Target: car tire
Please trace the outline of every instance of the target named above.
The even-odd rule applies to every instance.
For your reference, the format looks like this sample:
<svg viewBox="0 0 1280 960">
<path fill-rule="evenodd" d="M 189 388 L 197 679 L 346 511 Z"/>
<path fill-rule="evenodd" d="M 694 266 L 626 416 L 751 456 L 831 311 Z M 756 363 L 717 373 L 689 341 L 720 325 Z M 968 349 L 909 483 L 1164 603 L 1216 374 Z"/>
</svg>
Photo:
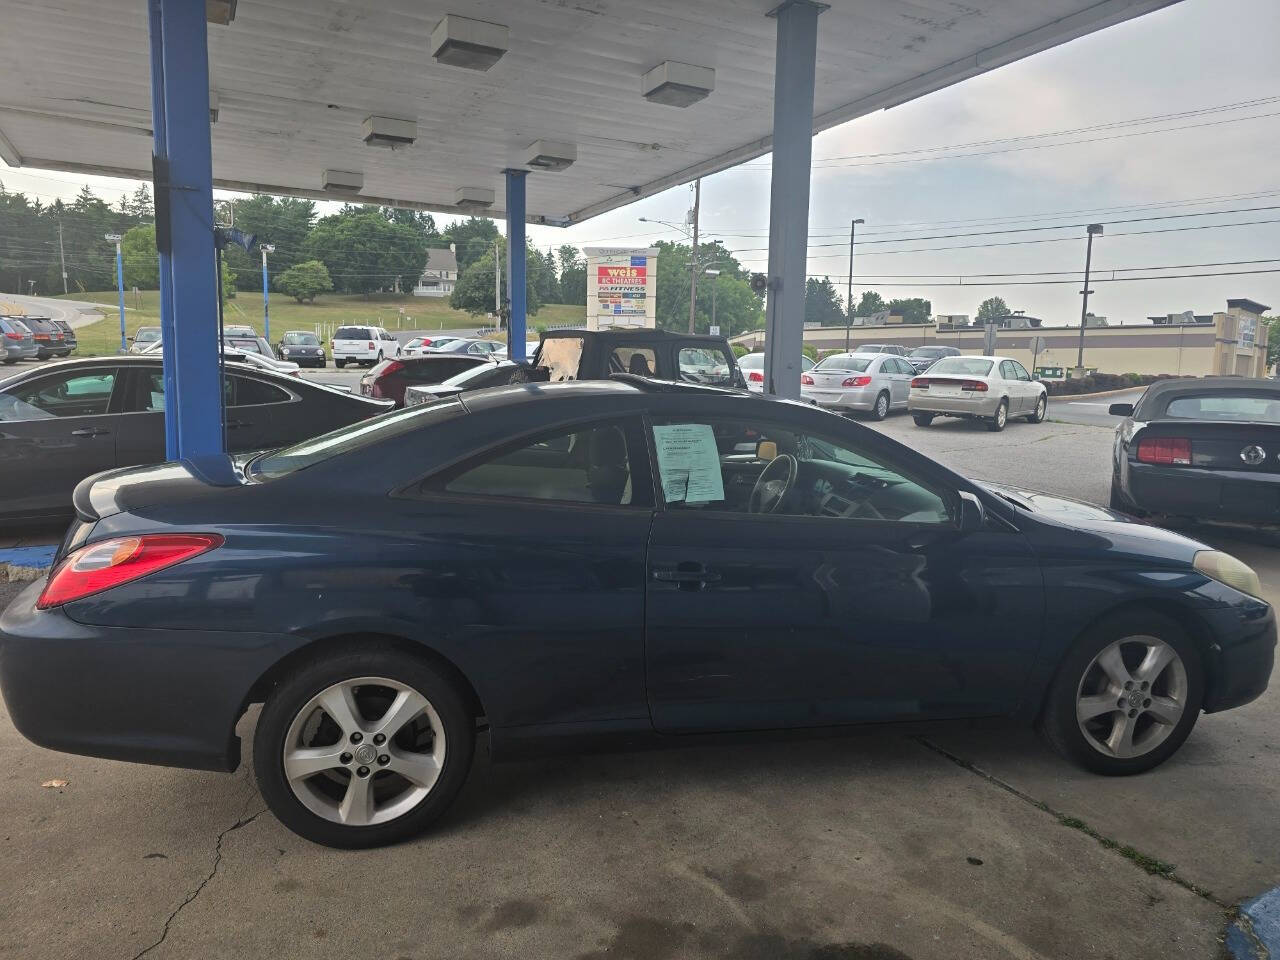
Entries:
<svg viewBox="0 0 1280 960">
<path fill-rule="evenodd" d="M 1129 503 L 1120 491 L 1113 477 L 1110 489 L 1109 505 L 1112 510 L 1134 517 L 1139 518 L 1147 516 L 1146 512 Z"/>
<path fill-rule="evenodd" d="M 475 719 L 456 683 L 429 661 L 391 644 L 370 642 L 357 648 L 317 656 L 275 688 L 262 709 L 254 738 L 253 763 L 259 789 L 270 810 L 288 829 L 313 842 L 337 848 L 368 848 L 402 841 L 421 833 L 445 812 L 463 785 L 474 755 Z M 297 750 L 345 749 L 333 766 L 289 780 L 284 753 L 292 737 Z M 402 695 L 418 695 L 424 706 L 384 742 L 370 732 L 394 710 Z M 367 733 L 369 739 L 353 740 L 351 732 L 341 729 L 316 699 L 336 693 L 338 703 L 356 704 L 361 716 L 347 719 Z M 361 785 L 384 794 L 361 809 L 344 809 L 352 798 L 352 787 Z M 391 772 L 401 763 L 431 782 L 422 786 Z M 414 741 L 429 745 L 428 752 L 416 752 L 408 748 Z M 360 748 L 368 748 L 369 758 L 358 756 Z M 367 719 L 371 708 L 379 719 Z"/>
<path fill-rule="evenodd" d="M 1175 753 L 1193 729 L 1203 702 L 1206 674 L 1200 648 L 1174 620 L 1152 610 L 1135 609 L 1112 615 L 1087 630 L 1066 654 L 1048 691 L 1038 726 L 1043 737 L 1059 754 L 1096 773 L 1114 776 L 1140 773 L 1158 766 Z M 1097 662 L 1119 646 L 1121 671 L 1133 688 L 1120 684 Z M 1143 666 L 1153 662 L 1150 651 L 1158 646 L 1161 656 L 1174 655 L 1157 673 L 1144 680 Z M 1115 725 L 1129 722 L 1129 742 Z M 1129 744 L 1128 749 L 1112 750 L 1112 741 Z M 1100 708 L 1104 710 L 1085 722 L 1080 717 Z M 1156 720 L 1157 715 L 1170 722 Z"/>
<path fill-rule="evenodd" d="M 1038 400 L 1035 408 L 1032 414 L 1028 416 L 1028 422 L 1037 424 L 1043 422 L 1047 416 L 1047 407 L 1048 405 L 1047 394 L 1042 394 Z"/>
<path fill-rule="evenodd" d="M 874 405 L 871 412 L 872 419 L 879 421 L 885 420 L 890 410 L 891 402 L 890 395 L 886 390 L 878 394 Z"/>
<path fill-rule="evenodd" d="M 335 359 L 334 363 L 336 368 L 340 369 L 345 367 L 346 361 L 337 359 Z"/>
<path fill-rule="evenodd" d="M 922 427 L 926 427 L 930 426 L 934 418 L 934 414 L 930 413 L 917 412 L 912 414 L 913 420 L 916 425 Z"/>
<path fill-rule="evenodd" d="M 993 432 L 999 432 L 1003 430 L 1007 424 L 1008 412 L 1008 403 L 1007 399 L 1002 399 L 999 404 L 996 412 L 994 416 L 988 419 L 987 425 L 989 430 Z"/>
</svg>

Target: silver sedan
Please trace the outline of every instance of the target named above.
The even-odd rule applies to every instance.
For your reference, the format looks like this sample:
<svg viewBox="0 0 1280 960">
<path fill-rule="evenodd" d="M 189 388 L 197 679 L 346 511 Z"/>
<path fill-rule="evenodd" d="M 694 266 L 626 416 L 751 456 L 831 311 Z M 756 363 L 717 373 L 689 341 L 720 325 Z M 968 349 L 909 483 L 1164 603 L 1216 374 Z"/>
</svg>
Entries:
<svg viewBox="0 0 1280 960">
<path fill-rule="evenodd" d="M 802 397 L 827 409 L 839 412 L 869 412 L 876 420 L 883 420 L 891 410 L 907 408 L 914 369 L 905 359 L 889 353 L 851 353 L 827 356 L 802 377 Z"/>
<path fill-rule="evenodd" d="M 939 415 L 985 420 L 991 431 L 1002 431 L 1009 419 L 1021 417 L 1033 423 L 1043 422 L 1047 413 L 1047 390 L 1045 385 L 1033 379 L 1020 362 L 1012 358 L 996 356 L 955 356 L 941 359 L 911 383 L 909 407 L 916 425 L 927 426 Z"/>
</svg>

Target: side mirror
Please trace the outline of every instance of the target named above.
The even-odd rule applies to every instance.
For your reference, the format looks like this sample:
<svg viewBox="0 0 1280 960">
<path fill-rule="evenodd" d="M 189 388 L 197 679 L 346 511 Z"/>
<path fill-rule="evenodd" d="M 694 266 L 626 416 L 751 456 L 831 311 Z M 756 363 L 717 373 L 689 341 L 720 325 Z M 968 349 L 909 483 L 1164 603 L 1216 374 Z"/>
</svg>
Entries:
<svg viewBox="0 0 1280 960">
<path fill-rule="evenodd" d="M 1130 403 L 1114 403 L 1109 406 L 1108 411 L 1110 415 L 1125 417 L 1132 416 L 1134 411 L 1134 405 Z"/>
<path fill-rule="evenodd" d="M 959 527 L 961 531 L 966 533 L 980 531 L 985 526 L 985 509 L 979 498 L 972 493 L 963 490 L 960 494 L 960 506 Z"/>
</svg>

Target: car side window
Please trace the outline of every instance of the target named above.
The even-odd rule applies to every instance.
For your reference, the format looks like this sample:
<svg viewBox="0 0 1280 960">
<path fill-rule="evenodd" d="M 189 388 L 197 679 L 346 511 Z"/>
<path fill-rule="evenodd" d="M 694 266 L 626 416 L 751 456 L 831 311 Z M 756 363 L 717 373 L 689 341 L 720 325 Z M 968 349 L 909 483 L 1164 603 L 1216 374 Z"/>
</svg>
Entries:
<svg viewBox="0 0 1280 960">
<path fill-rule="evenodd" d="M 683 347 L 678 351 L 677 363 L 680 380 L 714 386 L 733 386 L 733 371 L 728 359 L 722 351 L 708 347 Z"/>
<path fill-rule="evenodd" d="M 448 473 L 424 486 L 453 494 L 618 506 L 644 505 L 650 499 L 633 486 L 633 471 L 625 422 L 609 421 L 580 426 L 525 439 Z"/>
<path fill-rule="evenodd" d="M 1000 374 L 1003 379 L 1008 380 L 1016 380 L 1017 376 L 1013 368 L 1011 361 L 1005 360 L 1000 363 Z"/>
<path fill-rule="evenodd" d="M 237 376 L 229 376 L 230 389 L 228 399 L 228 406 L 246 406 L 270 404 L 287 402 L 292 399 L 291 395 L 281 388 L 253 378 Z"/>
<path fill-rule="evenodd" d="M 1013 369 L 1016 378 L 1023 381 L 1031 381 L 1031 377 L 1027 370 L 1018 361 L 1009 361 Z"/>
<path fill-rule="evenodd" d="M 609 357 L 608 368 L 610 373 L 627 373 L 649 377 L 655 376 L 657 371 L 656 353 L 652 348 L 637 346 L 628 346 L 624 345 L 615 348 Z"/>
<path fill-rule="evenodd" d="M 852 441 L 805 433 L 771 421 L 689 418 L 658 421 L 651 426 L 658 480 L 668 511 L 706 511 L 800 517 L 939 524 L 953 522 L 955 494 L 938 488 Z"/>
<path fill-rule="evenodd" d="M 6 393 L 10 399 L 0 409 L 0 419 L 9 420 L 44 419 L 51 417 L 73 417 L 107 414 L 118 371 L 113 368 L 71 372 L 45 377 L 13 387 Z"/>
</svg>

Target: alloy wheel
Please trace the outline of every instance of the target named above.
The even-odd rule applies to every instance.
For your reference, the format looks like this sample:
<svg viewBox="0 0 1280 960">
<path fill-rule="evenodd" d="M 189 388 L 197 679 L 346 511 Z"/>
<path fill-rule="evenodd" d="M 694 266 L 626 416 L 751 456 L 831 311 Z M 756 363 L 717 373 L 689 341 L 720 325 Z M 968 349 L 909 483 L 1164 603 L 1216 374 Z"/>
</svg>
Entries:
<svg viewBox="0 0 1280 960">
<path fill-rule="evenodd" d="M 889 408 L 889 400 L 886 395 L 880 394 L 877 399 L 876 406 L 876 414 L 878 419 L 883 419 L 887 416 Z"/>
<path fill-rule="evenodd" d="M 1044 421 L 1047 410 L 1047 398 L 1042 395 L 1037 402 L 1035 413 L 1035 422 L 1039 423 Z"/>
<path fill-rule="evenodd" d="M 367 826 L 389 822 L 413 810 L 429 796 L 444 766 L 447 743 L 441 718 L 426 697 L 406 684 L 383 677 L 359 677 L 338 682 L 317 693 L 296 714 L 288 730 L 281 757 L 286 781 L 299 801 L 313 813 L 329 821 L 346 826 Z"/>
<path fill-rule="evenodd" d="M 995 416 L 996 423 L 999 428 L 1003 428 L 1007 421 L 1007 404 L 1001 403 L 998 407 Z"/>
<path fill-rule="evenodd" d="M 1093 658 L 1081 679 L 1077 692 L 1076 713 L 1079 727 L 1089 745 L 1106 756 L 1124 759 L 1143 756 L 1162 744 L 1178 725 L 1186 709 L 1188 690 L 1187 670 L 1180 656 L 1172 646 L 1153 636 L 1129 636 L 1109 644 Z"/>
</svg>

